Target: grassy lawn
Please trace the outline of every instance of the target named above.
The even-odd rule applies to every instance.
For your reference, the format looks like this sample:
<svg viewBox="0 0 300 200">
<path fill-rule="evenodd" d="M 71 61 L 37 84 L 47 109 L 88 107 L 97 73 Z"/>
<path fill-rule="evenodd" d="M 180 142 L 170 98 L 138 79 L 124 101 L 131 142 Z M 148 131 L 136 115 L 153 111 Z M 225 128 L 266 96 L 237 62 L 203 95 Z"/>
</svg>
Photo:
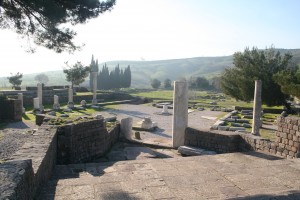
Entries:
<svg viewBox="0 0 300 200">
<path fill-rule="evenodd" d="M 107 106 L 102 106 L 98 108 L 87 108 L 84 110 L 74 110 L 71 112 L 65 112 L 62 110 L 56 112 L 58 116 L 62 114 L 67 114 L 70 116 L 66 119 L 73 119 L 77 118 L 81 116 L 93 116 L 94 113 L 103 111 L 107 109 L 117 109 L 118 107 L 118 105 L 105 105 Z M 32 110 L 29 110 L 28 112 L 27 110 L 25 114 L 23 114 L 22 119 L 24 121 L 35 121 L 35 116 L 36 115 L 32 114 Z M 48 109 L 52 106 L 49 105 L 45 105 L 45 108 Z M 65 105 L 60 108 L 66 108 L 66 105 Z M 1 128 L 1 123 L 0 126 Z"/>
</svg>

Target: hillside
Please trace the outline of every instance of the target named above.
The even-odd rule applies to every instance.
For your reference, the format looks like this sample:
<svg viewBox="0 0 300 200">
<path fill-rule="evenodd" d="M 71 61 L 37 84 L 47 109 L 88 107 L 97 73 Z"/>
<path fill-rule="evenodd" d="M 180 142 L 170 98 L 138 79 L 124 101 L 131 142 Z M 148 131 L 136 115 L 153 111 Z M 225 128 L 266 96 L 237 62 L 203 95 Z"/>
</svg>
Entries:
<svg viewBox="0 0 300 200">
<path fill-rule="evenodd" d="M 200 57 L 180 59 L 165 60 L 151 61 L 114 61 L 106 62 L 107 66 L 111 69 L 115 67 L 118 63 L 122 69 L 129 65 L 131 66 L 132 78 L 132 87 L 141 88 L 150 87 L 149 83 L 151 78 L 156 78 L 162 81 L 168 78 L 172 80 L 177 80 L 183 77 L 188 78 L 192 76 L 202 76 L 208 78 L 221 74 L 224 69 L 232 65 L 232 56 L 224 56 L 220 57 Z M 48 85 L 64 85 L 68 84 L 65 80 L 65 76 L 61 70 L 57 71 L 43 72 L 49 77 L 49 81 Z M 26 74 L 23 78 L 22 86 L 29 86 L 36 85 L 36 81 L 34 81 L 34 77 L 38 74 Z M 300 64 L 300 49 L 277 49 L 282 53 L 291 52 L 294 57 L 294 61 L 298 64 Z M 1 77 L 0 80 L 0 87 L 9 87 L 9 83 L 5 77 Z M 88 86 L 88 78 L 85 83 L 82 84 L 82 86 Z M 103 63 L 99 64 L 99 69 L 102 69 Z"/>
</svg>

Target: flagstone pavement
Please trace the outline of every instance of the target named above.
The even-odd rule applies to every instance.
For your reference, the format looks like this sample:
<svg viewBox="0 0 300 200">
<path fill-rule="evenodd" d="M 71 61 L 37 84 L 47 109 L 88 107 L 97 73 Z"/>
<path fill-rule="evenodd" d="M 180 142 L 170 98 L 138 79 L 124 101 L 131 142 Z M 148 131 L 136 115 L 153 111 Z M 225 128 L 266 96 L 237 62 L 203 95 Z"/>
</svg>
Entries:
<svg viewBox="0 0 300 200">
<path fill-rule="evenodd" d="M 300 159 L 288 160 L 256 152 L 238 153 L 222 154 L 207 156 L 185 157 L 162 159 L 150 159 L 126 161 L 95 163 L 91 163 L 71 165 L 57 165 L 55 169 L 52 177 L 35 198 L 43 200 L 74 200 L 82 199 L 87 200 L 118 199 L 122 200 L 133 199 L 184 199 L 191 200 L 195 199 L 199 200 L 204 199 L 234 199 L 249 200 L 285 199 L 289 200 L 294 199 L 300 199 Z"/>
</svg>

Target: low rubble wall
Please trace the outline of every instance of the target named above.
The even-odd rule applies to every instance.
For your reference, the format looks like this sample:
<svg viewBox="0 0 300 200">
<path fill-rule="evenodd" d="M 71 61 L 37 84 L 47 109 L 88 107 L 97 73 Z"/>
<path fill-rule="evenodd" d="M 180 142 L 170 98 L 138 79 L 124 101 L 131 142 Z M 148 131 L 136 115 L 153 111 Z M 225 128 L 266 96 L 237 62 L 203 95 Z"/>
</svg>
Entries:
<svg viewBox="0 0 300 200">
<path fill-rule="evenodd" d="M 43 125 L 32 135 L 34 136 L 32 140 L 25 143 L 11 158 L 0 165 L 0 199 L 15 200 L 29 200 L 34 199 L 35 195 L 40 187 L 48 181 L 56 164 L 63 161 L 67 164 L 89 161 L 99 156 L 104 155 L 114 143 L 118 141 L 120 132 L 119 123 L 109 131 L 106 130 L 104 120 L 92 119 L 86 121 L 80 121 L 60 127 L 54 126 Z M 67 152 L 67 157 L 61 157 L 63 151 Z M 70 149 L 66 151 L 67 150 L 61 147 L 69 145 Z"/>
<path fill-rule="evenodd" d="M 278 117 L 277 119 L 278 129 L 276 133 L 275 141 L 271 141 L 262 137 L 253 135 L 249 133 L 224 131 L 210 130 L 208 131 L 195 129 L 190 127 L 187 128 L 185 132 L 185 145 L 187 145 L 206 149 L 215 151 L 219 153 L 237 152 L 246 151 L 260 151 L 280 156 L 287 158 L 300 158 L 300 118 L 296 117 Z"/>
</svg>

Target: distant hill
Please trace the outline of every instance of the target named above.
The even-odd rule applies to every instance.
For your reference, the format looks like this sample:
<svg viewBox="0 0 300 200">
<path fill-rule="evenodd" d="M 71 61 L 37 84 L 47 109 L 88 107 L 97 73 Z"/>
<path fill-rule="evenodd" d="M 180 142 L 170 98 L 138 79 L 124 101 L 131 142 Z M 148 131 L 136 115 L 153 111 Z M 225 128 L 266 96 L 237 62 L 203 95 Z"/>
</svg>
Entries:
<svg viewBox="0 0 300 200">
<path fill-rule="evenodd" d="M 221 74 L 226 67 L 232 66 L 233 56 L 209 57 L 200 57 L 180 59 L 165 60 L 151 61 L 112 61 L 106 62 L 107 66 L 111 69 L 115 67 L 118 63 L 122 69 L 129 65 L 131 66 L 132 78 L 132 87 L 143 88 L 150 87 L 149 83 L 151 78 L 157 78 L 163 82 L 166 78 L 173 80 L 177 80 L 183 77 L 188 78 L 192 76 L 200 76 L 208 78 L 208 79 Z M 43 72 L 49 77 L 49 81 L 48 85 L 64 85 L 68 84 L 65 80 L 65 76 L 62 70 L 57 71 Z M 300 49 L 277 49 L 282 53 L 291 52 L 294 57 L 294 61 L 298 64 L 300 64 Z M 24 75 L 22 85 L 25 86 L 29 86 L 36 85 L 36 81 L 34 81 L 34 78 L 38 73 L 34 74 Z M 9 86 L 8 82 L 6 78 L 0 78 L 0 87 Z M 99 70 L 103 68 L 104 62 L 99 65 Z M 86 82 L 82 84 L 82 86 L 86 85 L 87 86 L 89 82 L 87 79 Z"/>
</svg>

